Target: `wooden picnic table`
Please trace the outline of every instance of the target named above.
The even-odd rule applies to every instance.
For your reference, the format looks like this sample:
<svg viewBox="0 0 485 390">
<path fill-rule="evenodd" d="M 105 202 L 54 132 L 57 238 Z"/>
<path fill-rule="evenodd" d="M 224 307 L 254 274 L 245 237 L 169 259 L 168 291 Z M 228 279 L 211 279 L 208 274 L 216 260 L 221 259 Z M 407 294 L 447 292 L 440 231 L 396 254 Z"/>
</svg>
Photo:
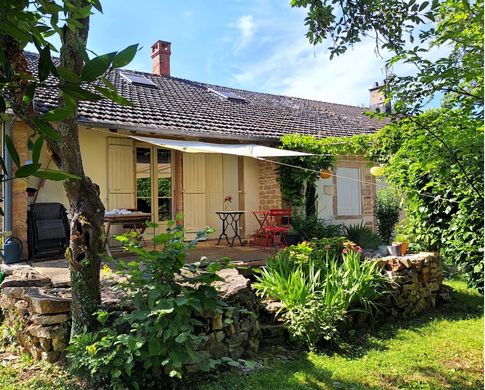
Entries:
<svg viewBox="0 0 485 390">
<path fill-rule="evenodd" d="M 148 213 L 134 211 L 127 214 L 109 214 L 104 216 L 105 228 L 105 237 L 103 242 L 102 251 L 106 250 L 109 256 L 111 256 L 111 253 L 108 242 L 111 225 L 116 224 L 130 225 L 133 230 L 137 231 L 137 227 L 141 224 L 144 226 L 146 221 L 150 221 L 152 216 Z M 143 227 L 141 233 L 143 233 L 145 229 Z"/>
</svg>

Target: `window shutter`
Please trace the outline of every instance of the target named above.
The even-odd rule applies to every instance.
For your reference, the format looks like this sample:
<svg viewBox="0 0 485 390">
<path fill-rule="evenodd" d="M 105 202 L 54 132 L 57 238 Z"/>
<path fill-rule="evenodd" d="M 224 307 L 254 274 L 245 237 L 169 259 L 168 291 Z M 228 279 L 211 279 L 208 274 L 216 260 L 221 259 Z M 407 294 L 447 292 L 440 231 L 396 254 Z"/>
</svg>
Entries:
<svg viewBox="0 0 485 390">
<path fill-rule="evenodd" d="M 112 138 L 108 138 L 108 210 L 119 208 L 135 208 L 135 193 L 134 170 L 134 160 L 133 141 L 129 139 Z"/>
<path fill-rule="evenodd" d="M 360 172 L 359 168 L 337 168 L 337 215 L 346 216 L 361 215 L 361 193 Z"/>
</svg>

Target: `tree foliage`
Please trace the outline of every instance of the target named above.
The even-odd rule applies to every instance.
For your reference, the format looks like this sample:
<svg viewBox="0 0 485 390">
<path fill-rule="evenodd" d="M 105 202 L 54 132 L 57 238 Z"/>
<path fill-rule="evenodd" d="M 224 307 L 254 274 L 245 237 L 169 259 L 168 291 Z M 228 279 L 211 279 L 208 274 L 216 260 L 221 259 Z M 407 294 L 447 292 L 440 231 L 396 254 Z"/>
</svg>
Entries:
<svg viewBox="0 0 485 390">
<path fill-rule="evenodd" d="M 7 120 L 21 119 L 35 131 L 32 150 L 33 164 L 19 167 L 17 176 L 37 175 L 41 177 L 64 179 L 64 188 L 70 204 L 71 218 L 70 244 L 66 251 L 66 257 L 70 268 L 72 287 L 72 335 L 97 325 L 93 315 L 100 302 L 99 270 L 100 266 L 99 254 L 102 250 L 104 206 L 99 197 L 99 187 L 84 174 L 78 135 L 77 110 L 79 101 L 95 101 L 107 98 L 118 104 L 131 104 L 120 96 L 112 83 L 105 77 L 110 70 L 128 64 L 137 52 L 137 45 L 133 45 L 119 52 L 95 55 L 86 48 L 91 14 L 94 10 L 102 11 L 99 0 L 41 0 L 32 1 L 5 0 L 0 8 L 0 113 Z M 58 96 L 58 106 L 54 109 L 44 113 L 35 106 L 35 95 L 39 90 L 50 91 L 54 97 Z M 54 175 L 40 170 L 39 155 L 45 138 L 59 172 Z M 30 70 L 23 50 L 28 43 L 35 45 L 39 54 L 38 67 L 35 71 Z M 47 39 L 55 35 L 61 42 L 58 59 L 53 59 L 52 52 L 58 51 Z M 13 160 L 18 167 L 20 160 L 11 142 L 6 140 Z M 9 115 L 13 112 L 13 119 L 3 114 L 8 110 Z"/>
<path fill-rule="evenodd" d="M 335 0 L 291 0 L 292 6 L 305 7 L 308 12 L 305 23 L 308 27 L 308 39 L 314 44 L 329 42 L 331 56 L 344 54 L 348 48 L 364 39 L 374 38 L 377 51 L 387 55 L 386 64 L 389 68 L 407 66 L 415 71 L 389 76 L 383 91 L 393 104 L 392 123 L 377 134 L 368 138 L 371 146 L 364 152 L 369 159 L 385 163 L 388 180 L 400 189 L 406 199 L 407 227 L 423 248 L 439 250 L 444 257 L 465 272 L 470 284 L 483 287 L 483 74 L 484 49 L 483 0 L 435 0 L 418 2 L 414 0 L 345 1 Z M 429 111 L 429 103 L 440 100 L 440 109 Z"/>
</svg>

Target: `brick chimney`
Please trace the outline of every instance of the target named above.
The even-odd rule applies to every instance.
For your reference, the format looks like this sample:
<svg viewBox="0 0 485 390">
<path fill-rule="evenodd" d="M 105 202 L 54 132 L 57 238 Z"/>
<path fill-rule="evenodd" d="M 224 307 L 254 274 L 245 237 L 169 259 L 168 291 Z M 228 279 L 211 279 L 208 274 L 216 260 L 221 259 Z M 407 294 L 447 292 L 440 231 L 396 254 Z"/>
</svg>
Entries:
<svg viewBox="0 0 485 390">
<path fill-rule="evenodd" d="M 152 61 L 152 73 L 166 76 L 170 76 L 170 64 L 171 46 L 170 42 L 158 40 L 152 47 L 152 55 L 151 53 Z"/>
<path fill-rule="evenodd" d="M 390 113 L 391 109 L 391 106 L 389 102 L 386 104 L 385 100 L 386 98 L 385 93 L 386 85 L 387 81 L 385 80 L 381 85 L 379 82 L 375 82 L 369 89 L 370 93 L 370 108 L 374 111 L 377 107 L 382 112 Z"/>
</svg>

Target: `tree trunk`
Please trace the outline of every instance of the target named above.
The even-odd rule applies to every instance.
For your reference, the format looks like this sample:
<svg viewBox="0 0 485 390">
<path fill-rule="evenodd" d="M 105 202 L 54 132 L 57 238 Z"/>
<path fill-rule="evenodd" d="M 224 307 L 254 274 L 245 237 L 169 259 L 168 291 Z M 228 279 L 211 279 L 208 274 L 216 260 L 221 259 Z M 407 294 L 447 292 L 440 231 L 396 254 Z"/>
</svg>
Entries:
<svg viewBox="0 0 485 390">
<path fill-rule="evenodd" d="M 101 300 L 100 293 L 100 255 L 102 248 L 104 208 L 99 196 L 99 187 L 90 180 L 84 173 L 79 141 L 76 106 L 76 113 L 74 117 L 59 122 L 58 131 L 61 138 L 57 141 L 48 140 L 48 145 L 52 152 L 54 162 L 60 170 L 76 175 L 81 179 L 65 180 L 64 187 L 69 201 L 72 218 L 70 244 L 66 254 L 70 270 L 72 287 L 72 321 L 71 336 L 96 327 L 96 320 L 94 314 L 98 308 Z M 86 46 L 89 28 L 89 18 L 80 20 L 86 28 L 73 31 L 64 26 L 62 37 L 62 44 L 60 53 L 61 66 L 71 70 L 79 75 L 83 66 L 83 59 L 78 48 Z M 64 107 L 67 103 L 61 95 L 59 102 L 59 107 Z M 88 4 L 82 0 L 78 4 L 81 8 Z"/>
</svg>

